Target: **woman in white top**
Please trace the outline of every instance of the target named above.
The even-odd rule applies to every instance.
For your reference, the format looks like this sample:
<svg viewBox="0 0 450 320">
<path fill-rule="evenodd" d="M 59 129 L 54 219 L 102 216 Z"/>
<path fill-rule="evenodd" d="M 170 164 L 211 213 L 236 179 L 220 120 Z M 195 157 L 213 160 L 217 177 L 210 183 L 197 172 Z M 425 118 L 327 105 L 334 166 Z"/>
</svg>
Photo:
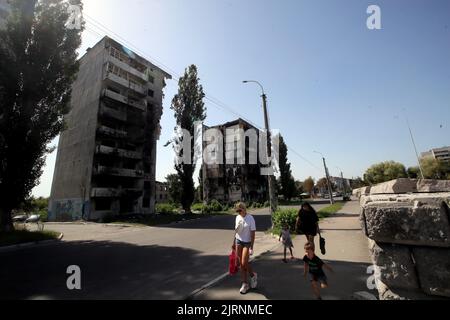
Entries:
<svg viewBox="0 0 450 320">
<path fill-rule="evenodd" d="M 236 250 L 241 269 L 242 286 L 240 290 L 240 294 L 246 294 L 250 289 L 255 289 L 257 286 L 257 274 L 253 270 L 249 262 L 250 257 L 253 253 L 256 231 L 256 224 L 252 215 L 248 214 L 244 203 L 238 203 L 235 208 L 238 214 L 236 218 L 235 229 L 235 239 L 233 239 L 233 249 Z M 250 277 L 250 283 L 249 280 L 249 275 Z"/>
</svg>

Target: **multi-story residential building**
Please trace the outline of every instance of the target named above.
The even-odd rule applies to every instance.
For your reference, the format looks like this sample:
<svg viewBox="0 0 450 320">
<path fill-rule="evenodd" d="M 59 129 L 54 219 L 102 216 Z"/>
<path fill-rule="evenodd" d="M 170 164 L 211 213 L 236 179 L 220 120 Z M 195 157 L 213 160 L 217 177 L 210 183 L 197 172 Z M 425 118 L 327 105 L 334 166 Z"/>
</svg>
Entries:
<svg viewBox="0 0 450 320">
<path fill-rule="evenodd" d="M 168 203 L 170 200 L 169 192 L 167 183 L 163 183 L 158 181 L 156 181 L 156 200 L 155 198 L 156 203 Z"/>
<path fill-rule="evenodd" d="M 423 158 L 431 157 L 437 160 L 443 161 L 450 162 L 450 147 L 442 147 L 444 148 L 439 148 L 433 149 L 427 152 L 422 153 L 421 156 Z"/>
<path fill-rule="evenodd" d="M 85 54 L 80 60 L 80 70 L 72 88 L 71 110 L 66 118 L 67 128 L 60 137 L 49 207 L 49 220 L 100 220 L 109 215 L 154 213 L 156 186 L 155 181 L 156 159 L 156 147 L 160 132 L 160 120 L 162 113 L 163 89 L 166 85 L 164 80 L 172 78 L 169 74 L 110 38 L 105 37 Z"/>
<path fill-rule="evenodd" d="M 203 191 L 204 202 L 209 202 L 212 200 L 217 200 L 223 203 L 233 203 L 238 201 L 257 202 L 264 202 L 268 200 L 267 176 L 261 174 L 261 164 L 258 143 L 250 145 L 250 139 L 252 139 L 246 132 L 255 132 L 256 136 L 256 140 L 259 140 L 260 131 L 250 124 L 241 119 L 235 121 L 212 127 L 204 127 L 205 130 L 214 129 L 221 133 L 223 139 L 220 139 L 220 148 L 207 155 L 208 159 L 223 159 L 223 161 L 213 161 L 215 164 L 208 164 L 204 163 L 202 167 Z M 242 157 L 246 161 L 239 162 L 238 157 Z M 204 149 L 208 144 L 204 143 Z M 252 160 L 251 158 L 256 156 L 257 158 Z"/>
</svg>

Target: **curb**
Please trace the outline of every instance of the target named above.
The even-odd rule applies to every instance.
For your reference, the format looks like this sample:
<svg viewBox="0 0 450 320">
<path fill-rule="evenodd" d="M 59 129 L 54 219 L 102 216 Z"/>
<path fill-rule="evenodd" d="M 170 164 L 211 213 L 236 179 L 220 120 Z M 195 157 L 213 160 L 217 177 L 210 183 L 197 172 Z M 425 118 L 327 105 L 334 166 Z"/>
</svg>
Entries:
<svg viewBox="0 0 450 320">
<path fill-rule="evenodd" d="M 60 242 L 64 237 L 64 233 L 61 233 L 57 239 L 41 241 L 33 242 L 26 243 L 9 246 L 4 247 L 0 247 L 0 253 L 10 252 L 14 251 L 18 251 L 22 249 L 26 249 L 30 248 L 43 246 Z"/>
<path fill-rule="evenodd" d="M 194 300 L 194 297 L 205 290 L 206 290 L 218 284 L 230 276 L 228 272 L 227 272 L 209 282 L 198 289 L 195 290 L 180 300 Z M 250 262 L 256 262 L 261 259 L 266 255 L 269 254 L 274 251 L 279 247 L 281 246 L 278 242 L 277 245 L 269 249 L 250 259 Z"/>
</svg>

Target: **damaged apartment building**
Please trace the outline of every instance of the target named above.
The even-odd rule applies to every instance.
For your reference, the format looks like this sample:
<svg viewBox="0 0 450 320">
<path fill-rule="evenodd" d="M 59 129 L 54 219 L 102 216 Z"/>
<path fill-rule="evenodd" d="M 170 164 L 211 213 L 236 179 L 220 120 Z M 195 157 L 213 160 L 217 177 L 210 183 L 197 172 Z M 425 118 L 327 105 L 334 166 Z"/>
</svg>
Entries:
<svg viewBox="0 0 450 320">
<path fill-rule="evenodd" d="M 111 215 L 142 214 L 154 214 L 156 186 L 155 180 L 156 162 L 156 148 L 160 133 L 160 121 L 162 113 L 163 90 L 170 75 L 109 37 L 105 37 L 85 54 L 80 60 L 80 69 L 72 90 L 71 111 L 66 117 L 66 129 L 60 137 L 49 207 L 49 220 L 54 221 L 88 220 L 97 221 Z"/>
<path fill-rule="evenodd" d="M 214 200 L 224 203 L 234 203 L 239 201 L 263 203 L 268 200 L 267 176 L 261 174 L 262 165 L 260 160 L 259 143 L 260 131 L 256 128 L 244 120 L 239 119 L 232 122 L 212 127 L 204 127 L 205 140 L 210 141 L 217 139 L 214 143 L 219 147 L 208 149 L 208 142 L 203 142 L 203 147 L 206 157 L 213 161 L 204 162 L 202 167 L 203 193 L 204 201 L 208 203 Z M 221 133 L 219 139 L 216 133 Z M 251 138 L 255 140 L 251 144 Z M 249 134 L 255 132 L 255 135 Z"/>
</svg>

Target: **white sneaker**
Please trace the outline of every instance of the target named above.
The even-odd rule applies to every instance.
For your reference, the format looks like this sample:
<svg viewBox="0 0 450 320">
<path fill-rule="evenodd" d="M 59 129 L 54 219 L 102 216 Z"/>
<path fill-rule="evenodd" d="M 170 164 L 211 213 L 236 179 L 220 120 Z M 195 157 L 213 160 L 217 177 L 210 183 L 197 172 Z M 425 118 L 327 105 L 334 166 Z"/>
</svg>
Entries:
<svg viewBox="0 0 450 320">
<path fill-rule="evenodd" d="M 250 285 L 251 289 L 256 289 L 258 285 L 258 277 L 257 273 L 254 273 L 253 277 L 250 278 Z"/>
<path fill-rule="evenodd" d="M 243 283 L 241 288 L 240 290 L 240 294 L 244 295 L 247 294 L 250 288 L 248 284 L 247 283 Z"/>
</svg>

